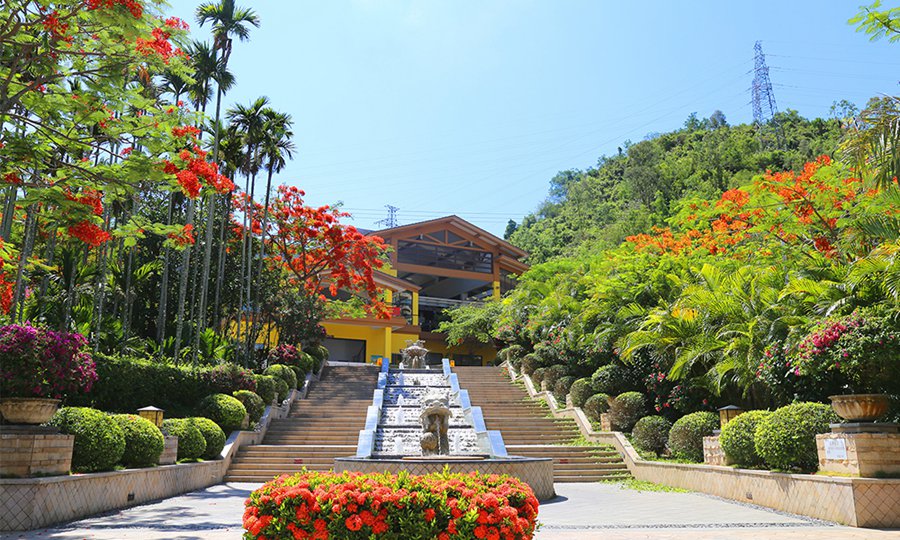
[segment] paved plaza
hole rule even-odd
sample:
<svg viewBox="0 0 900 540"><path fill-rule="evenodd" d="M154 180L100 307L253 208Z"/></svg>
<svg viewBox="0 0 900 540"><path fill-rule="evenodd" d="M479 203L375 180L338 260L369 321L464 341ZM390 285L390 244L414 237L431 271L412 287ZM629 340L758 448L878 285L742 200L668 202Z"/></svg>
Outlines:
<svg viewBox="0 0 900 540"><path fill-rule="evenodd" d="M541 505L540 520L543 526L536 537L540 540L572 540L590 538L633 540L640 539L680 540L731 539L825 540L836 539L900 539L900 531L879 531L844 527L692 493L641 492L623 489L614 483L557 484L558 497ZM244 500L258 484L228 483L165 500L48 529L3 535L3 539L29 540L44 539L73 540L91 539L126 540L238 540L243 532L240 524Z"/></svg>

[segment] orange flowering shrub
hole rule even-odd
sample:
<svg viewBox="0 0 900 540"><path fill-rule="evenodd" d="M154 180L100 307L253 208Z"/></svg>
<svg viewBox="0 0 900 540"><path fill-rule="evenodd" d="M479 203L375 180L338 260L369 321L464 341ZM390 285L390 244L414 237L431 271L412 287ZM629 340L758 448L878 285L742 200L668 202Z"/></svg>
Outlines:
<svg viewBox="0 0 900 540"><path fill-rule="evenodd" d="M243 520L245 540L282 539L368 539L373 536L409 540L488 539L531 539L537 524L538 502L529 486L514 478L496 475L439 473L422 476L383 474L302 472L292 476L282 475L254 491L247 500Z"/></svg>

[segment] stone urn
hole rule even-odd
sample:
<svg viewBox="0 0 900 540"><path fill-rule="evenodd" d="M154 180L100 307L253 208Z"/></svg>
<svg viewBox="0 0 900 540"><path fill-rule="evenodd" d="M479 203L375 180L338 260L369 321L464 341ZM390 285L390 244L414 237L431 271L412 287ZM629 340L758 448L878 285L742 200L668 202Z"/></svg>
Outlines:
<svg viewBox="0 0 900 540"><path fill-rule="evenodd" d="M60 402L60 399L39 398L7 397L9 398L0 398L0 412L6 421L12 424L42 424L50 420L56 411Z"/></svg>
<svg viewBox="0 0 900 540"><path fill-rule="evenodd" d="M884 394L850 394L846 395L839 395L829 396L833 409L838 416L850 422L871 422L887 413L890 405L890 399L888 395Z"/></svg>

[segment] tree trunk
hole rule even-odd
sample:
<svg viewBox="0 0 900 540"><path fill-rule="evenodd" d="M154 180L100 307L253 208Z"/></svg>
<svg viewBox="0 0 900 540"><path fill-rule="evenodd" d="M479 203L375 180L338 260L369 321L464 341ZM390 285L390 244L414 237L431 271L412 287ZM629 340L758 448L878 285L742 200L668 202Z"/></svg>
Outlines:
<svg viewBox="0 0 900 540"><path fill-rule="evenodd" d="M232 195L230 192L225 199L225 207L223 208L219 236L219 246L217 264L217 269L216 284L214 302L213 317L216 325L218 326L221 320L220 307L220 299L224 281L227 232L227 225L231 207Z"/></svg>
<svg viewBox="0 0 900 540"><path fill-rule="evenodd" d="M26 219L25 223L23 244L16 270L16 274L11 312L12 319L23 323L24 309L24 304L25 282L27 278L27 273L25 267L33 249L35 233L37 226L37 206L34 203L26 208Z"/></svg>
<svg viewBox="0 0 900 540"><path fill-rule="evenodd" d="M180 270L179 295L177 310L176 327L176 332L174 348L174 361L176 365L180 363L180 358L181 340L183 332L184 312L188 286L188 280L190 268L190 261L191 247L185 248L182 252L182 262ZM195 206L193 200L190 200L188 207L186 224L193 224Z"/></svg>
<svg viewBox="0 0 900 540"><path fill-rule="evenodd" d="M157 321L157 343L160 348L160 354L162 354L162 347L165 336L169 272L169 258L170 248L163 246L163 267L162 271ZM174 200L174 193L169 193L167 221L167 225L171 225L173 212Z"/></svg>

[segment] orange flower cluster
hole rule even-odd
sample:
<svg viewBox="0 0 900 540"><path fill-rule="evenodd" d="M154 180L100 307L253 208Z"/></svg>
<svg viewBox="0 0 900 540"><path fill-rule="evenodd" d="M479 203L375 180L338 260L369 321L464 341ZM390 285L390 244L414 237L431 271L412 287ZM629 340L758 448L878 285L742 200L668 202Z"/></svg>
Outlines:
<svg viewBox="0 0 900 540"><path fill-rule="evenodd" d="M73 237L78 239L92 247L97 247L110 239L111 235L95 224L86 220L78 223L72 226L68 227L68 234Z"/></svg>
<svg viewBox="0 0 900 540"><path fill-rule="evenodd" d="M137 52L145 56L149 56L154 53L163 59L166 64L174 56L181 56L184 54L179 48L173 47L169 41L171 34L161 28L154 28L151 33L151 39L146 39L139 36L135 42L135 48Z"/></svg>
<svg viewBox="0 0 900 540"><path fill-rule="evenodd" d="M166 236L173 241L177 247L182 247L195 244L195 238L193 235L193 225L189 223L183 226L183 228L178 233L170 233Z"/></svg>
<svg viewBox="0 0 900 540"><path fill-rule="evenodd" d="M134 18L141 19L143 12L143 5L137 0L86 0L86 4L87 8L92 10L102 8L111 9L118 5L125 7L130 12Z"/></svg>
<svg viewBox="0 0 900 540"><path fill-rule="evenodd" d="M173 174L185 195L192 199L198 197L203 187L204 183L220 194L226 194L236 189L233 183L229 178L218 173L218 164L206 161L207 153L196 144L196 138L199 133L198 129L192 126L174 127L171 134L178 138L184 138L191 147L182 149L174 160L165 160L163 164L163 171L167 174Z"/></svg>
<svg viewBox="0 0 900 540"><path fill-rule="evenodd" d="M102 196L102 192L91 188L84 188L80 196L73 195L69 189L65 189L65 195L68 200L77 202L91 207L94 215L101 216L103 212Z"/></svg>
<svg viewBox="0 0 900 540"><path fill-rule="evenodd" d="M255 490L246 501L243 524L248 534L244 537L253 539L282 538L277 531L288 531L288 538L317 540L363 538L388 533L399 538L522 540L533 537L539 504L530 488L517 479L495 475L467 474L439 474L401 477L390 474L328 473L305 472L291 476L283 475Z"/></svg>

